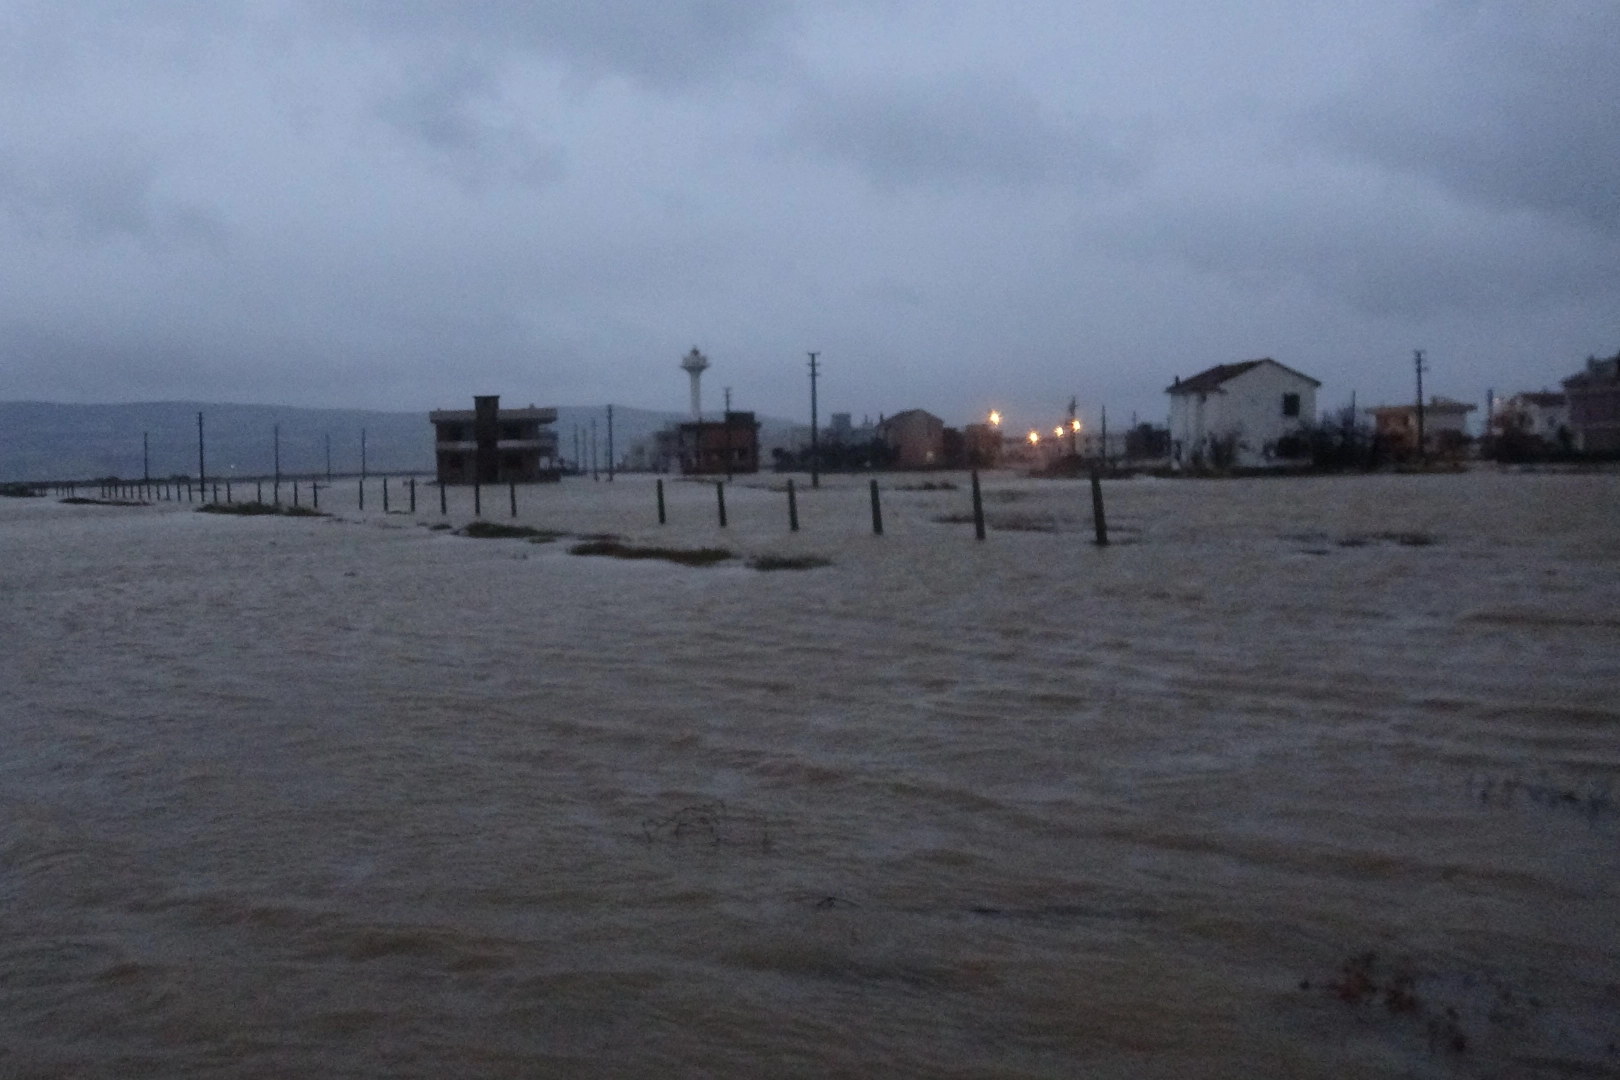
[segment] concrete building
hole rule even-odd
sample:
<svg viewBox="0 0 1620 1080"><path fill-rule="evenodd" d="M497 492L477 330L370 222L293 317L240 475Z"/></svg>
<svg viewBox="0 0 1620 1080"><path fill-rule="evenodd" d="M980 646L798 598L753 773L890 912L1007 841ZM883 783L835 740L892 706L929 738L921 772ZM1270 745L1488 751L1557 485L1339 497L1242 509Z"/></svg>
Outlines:
<svg viewBox="0 0 1620 1080"><path fill-rule="evenodd" d="M1563 384L1568 401L1569 421L1575 449L1582 452L1599 453L1620 451L1620 352L1607 359L1588 358L1586 371L1564 380Z"/></svg>
<svg viewBox="0 0 1620 1080"><path fill-rule="evenodd" d="M1523 438L1550 447L1558 447L1572 442L1572 432L1570 427L1568 398L1565 394L1544 391L1521 393L1494 403L1494 411L1489 420L1489 434L1493 437Z"/></svg>
<svg viewBox="0 0 1620 1080"><path fill-rule="evenodd" d="M893 452L892 465L897 468L910 469L942 467L945 463L944 425L941 419L921 409L910 409L880 420L876 428L876 434Z"/></svg>
<svg viewBox="0 0 1620 1080"><path fill-rule="evenodd" d="M1468 442L1467 414L1476 410L1475 405L1435 396L1423 407L1423 432L1424 450L1433 453L1456 453ZM1418 406L1414 404L1374 407L1365 411L1374 418L1374 437L1383 449L1399 454L1415 453L1418 448Z"/></svg>
<svg viewBox="0 0 1620 1080"><path fill-rule="evenodd" d="M1178 377L1165 391L1170 397L1171 459L1184 465L1263 467L1288 463L1278 453L1278 443L1286 437L1300 432L1315 418L1315 393L1321 382L1268 358L1215 366L1184 380Z"/></svg>
<svg viewBox="0 0 1620 1080"><path fill-rule="evenodd" d="M675 429L674 452L682 473L689 475L721 475L759 472L759 425L754 412L725 412L723 422L695 421L681 424Z"/></svg>
<svg viewBox="0 0 1620 1080"><path fill-rule="evenodd" d="M441 483L454 484L553 481L561 478L557 458L557 433L548 427L557 420L556 408L499 409L499 395L475 396L473 410L435 410L428 417L435 428L437 477Z"/></svg>

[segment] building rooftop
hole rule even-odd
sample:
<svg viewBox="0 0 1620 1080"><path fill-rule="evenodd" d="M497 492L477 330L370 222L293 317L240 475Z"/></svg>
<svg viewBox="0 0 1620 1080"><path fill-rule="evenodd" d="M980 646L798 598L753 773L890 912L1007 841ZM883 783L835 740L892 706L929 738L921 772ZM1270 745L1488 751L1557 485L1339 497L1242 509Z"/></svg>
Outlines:
<svg viewBox="0 0 1620 1080"><path fill-rule="evenodd" d="M556 422L559 413L555 407L537 407L532 406L525 408L501 408L498 412L498 420L536 420L542 423ZM475 421L477 417L476 410L434 410L429 413L430 422Z"/></svg>
<svg viewBox="0 0 1620 1080"><path fill-rule="evenodd" d="M1171 394L1204 393L1218 391L1223 384L1263 364L1272 364L1319 387L1321 383L1317 380L1267 357L1236 363L1217 365L1184 380L1178 378L1165 392Z"/></svg>

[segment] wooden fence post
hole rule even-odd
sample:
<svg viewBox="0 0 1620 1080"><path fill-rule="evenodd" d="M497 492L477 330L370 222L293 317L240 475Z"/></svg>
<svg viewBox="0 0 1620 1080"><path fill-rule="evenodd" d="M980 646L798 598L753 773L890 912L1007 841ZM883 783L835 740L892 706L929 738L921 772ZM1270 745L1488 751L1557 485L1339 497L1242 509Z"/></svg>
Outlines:
<svg viewBox="0 0 1620 1080"><path fill-rule="evenodd" d="M362 476L358 481L358 510L363 511L365 507L365 500L364 496L365 488L365 478Z"/></svg>
<svg viewBox="0 0 1620 1080"><path fill-rule="evenodd" d="M447 515L447 501L446 484L441 480L439 483L439 488L441 515Z"/></svg>
<svg viewBox="0 0 1620 1080"><path fill-rule="evenodd" d="M475 506L475 517L481 517L481 485L479 481L475 480L474 484Z"/></svg>
<svg viewBox="0 0 1620 1080"><path fill-rule="evenodd" d="M986 539L986 533L979 474L975 468L971 474L972 505L976 537L980 542Z"/></svg>
<svg viewBox="0 0 1620 1080"><path fill-rule="evenodd" d="M656 482L657 502L658 521L660 525L665 525L667 521L664 488L664 484L662 479L658 478Z"/></svg>
<svg viewBox="0 0 1620 1080"><path fill-rule="evenodd" d="M385 515L389 512L389 487L388 478L385 474L382 478L382 508Z"/></svg>
<svg viewBox="0 0 1620 1080"><path fill-rule="evenodd" d="M787 490L789 517L790 531L795 532L799 531L799 521L794 480L790 477L787 481Z"/></svg>
<svg viewBox="0 0 1620 1080"><path fill-rule="evenodd" d="M718 509L718 514L719 524L721 528L727 527L727 519L724 492L724 482L716 482L716 486Z"/></svg>
<svg viewBox="0 0 1620 1080"><path fill-rule="evenodd" d="M870 482L870 496L872 516L872 526L874 535L881 536L883 531L881 508L878 484L877 480L873 478Z"/></svg>
<svg viewBox="0 0 1620 1080"><path fill-rule="evenodd" d="M1095 542L1097 546L1107 546L1109 542L1107 532L1101 483L1100 470L1095 467L1091 470L1090 481L1095 532Z"/></svg>
<svg viewBox="0 0 1620 1080"><path fill-rule="evenodd" d="M417 509L416 500L416 482L414 476L409 478L409 506L411 514L414 515Z"/></svg>
<svg viewBox="0 0 1620 1080"><path fill-rule="evenodd" d="M516 490L516 486L515 481L509 481L510 516L515 519L518 513L517 507Z"/></svg>

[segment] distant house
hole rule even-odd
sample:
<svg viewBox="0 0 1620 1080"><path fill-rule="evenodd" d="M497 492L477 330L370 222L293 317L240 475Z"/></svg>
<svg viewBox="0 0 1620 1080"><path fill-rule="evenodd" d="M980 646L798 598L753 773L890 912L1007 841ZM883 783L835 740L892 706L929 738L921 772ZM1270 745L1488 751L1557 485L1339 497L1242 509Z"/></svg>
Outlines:
<svg viewBox="0 0 1620 1080"><path fill-rule="evenodd" d="M674 454L684 475L721 475L739 473L757 473L759 466L759 425L753 412L726 412L722 421L692 421L678 425L674 442Z"/></svg>
<svg viewBox="0 0 1620 1080"><path fill-rule="evenodd" d="M877 437L891 449L893 467L909 469L942 467L945 463L945 448L944 425L941 419L921 409L910 409L880 420L876 430Z"/></svg>
<svg viewBox="0 0 1620 1080"><path fill-rule="evenodd" d="M436 431L435 449L438 481L447 484L531 482L560 479L557 463L557 434L548 427L557 420L556 408L499 409L499 395L475 396L473 410L435 410L428 416Z"/></svg>
<svg viewBox="0 0 1620 1080"><path fill-rule="evenodd" d="M1586 370L1563 381L1568 401L1569 422L1576 450L1589 453L1620 451L1620 352L1607 359L1588 358Z"/></svg>
<svg viewBox="0 0 1620 1080"><path fill-rule="evenodd" d="M1569 423L1569 404L1566 394L1543 391L1522 393L1496 402L1490 421L1489 434L1495 437L1527 439L1551 447L1572 444L1572 433Z"/></svg>
<svg viewBox="0 0 1620 1080"><path fill-rule="evenodd" d="M1475 410L1475 405L1435 396L1423 408L1423 439L1425 451L1446 453L1458 450L1468 441L1466 422L1467 414ZM1375 419L1375 440L1385 449L1398 454L1415 452L1418 448L1418 406L1414 404L1375 407L1365 410Z"/></svg>
<svg viewBox="0 0 1620 1080"><path fill-rule="evenodd" d="M1302 432L1315 415L1315 393L1321 382L1268 358L1215 366L1185 380L1178 378L1166 391L1170 398L1171 459L1180 464L1258 467L1285 464L1286 437Z"/></svg>

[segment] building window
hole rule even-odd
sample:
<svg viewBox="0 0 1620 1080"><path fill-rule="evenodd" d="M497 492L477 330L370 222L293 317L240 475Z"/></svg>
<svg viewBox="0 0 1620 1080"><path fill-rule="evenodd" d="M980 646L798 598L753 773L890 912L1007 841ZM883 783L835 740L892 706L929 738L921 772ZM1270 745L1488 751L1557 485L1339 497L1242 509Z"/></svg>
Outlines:
<svg viewBox="0 0 1620 1080"><path fill-rule="evenodd" d="M1300 413L1300 395L1296 393L1284 393L1282 397L1282 414L1286 417L1298 417Z"/></svg>
<svg viewBox="0 0 1620 1080"><path fill-rule="evenodd" d="M449 442L463 441L463 433L461 425L457 424L442 424L440 427L439 437L440 441Z"/></svg>

